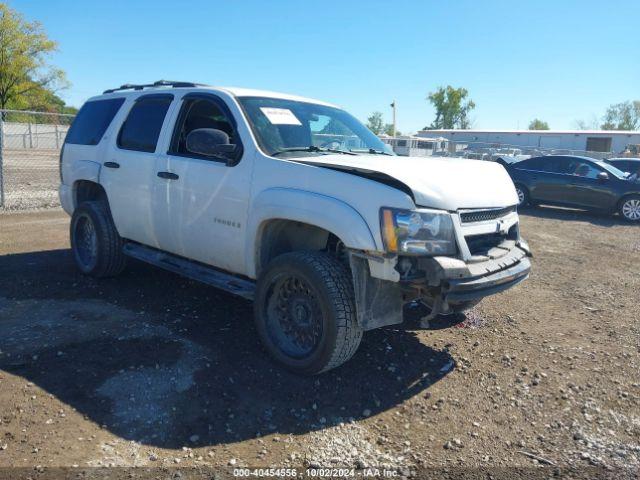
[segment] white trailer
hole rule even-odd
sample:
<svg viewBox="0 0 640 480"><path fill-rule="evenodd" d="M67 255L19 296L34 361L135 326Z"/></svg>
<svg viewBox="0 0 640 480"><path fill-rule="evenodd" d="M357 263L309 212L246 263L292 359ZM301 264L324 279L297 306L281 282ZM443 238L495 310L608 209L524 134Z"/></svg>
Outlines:
<svg viewBox="0 0 640 480"><path fill-rule="evenodd" d="M379 135L379 138L385 143L389 145L397 155L403 156L422 157L447 154L448 149L448 141L444 138L440 137L436 138L432 137L404 136L393 137L385 135Z"/></svg>

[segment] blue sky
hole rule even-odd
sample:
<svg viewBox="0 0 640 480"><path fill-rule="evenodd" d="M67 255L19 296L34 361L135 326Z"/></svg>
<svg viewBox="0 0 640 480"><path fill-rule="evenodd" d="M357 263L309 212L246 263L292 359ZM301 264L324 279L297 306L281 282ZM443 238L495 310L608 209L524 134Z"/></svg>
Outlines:
<svg viewBox="0 0 640 480"><path fill-rule="evenodd" d="M607 2L587 0L485 1L315 1L175 1L9 0L10 5L44 26L50 37L59 42L59 51L51 60L66 71L72 87L61 96L77 107L90 96L123 83L153 81L162 78L281 91L319 98L342 106L363 120L374 110L382 111L389 122L391 118L389 103L395 98L398 106L398 128L404 132L417 130L433 121L433 111L425 96L440 85L465 86L478 107L472 114L475 128L504 129L525 128L532 117L542 118L554 129L572 129L576 119L590 120L601 115L609 104L640 97L640 41L633 22L640 17L640 0Z"/></svg>

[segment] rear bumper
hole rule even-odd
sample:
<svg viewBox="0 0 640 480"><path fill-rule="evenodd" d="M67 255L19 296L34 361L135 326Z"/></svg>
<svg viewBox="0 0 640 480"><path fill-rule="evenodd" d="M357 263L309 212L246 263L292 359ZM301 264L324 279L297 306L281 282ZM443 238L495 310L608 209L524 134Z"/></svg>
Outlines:
<svg viewBox="0 0 640 480"><path fill-rule="evenodd" d="M74 210L73 199L73 190L71 186L63 184L60 184L59 189L59 197L61 205L64 210L67 214L72 215Z"/></svg>

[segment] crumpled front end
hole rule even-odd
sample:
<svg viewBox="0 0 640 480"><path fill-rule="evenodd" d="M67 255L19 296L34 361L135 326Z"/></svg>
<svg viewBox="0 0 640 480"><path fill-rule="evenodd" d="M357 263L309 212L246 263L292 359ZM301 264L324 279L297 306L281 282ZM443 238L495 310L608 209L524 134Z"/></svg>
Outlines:
<svg viewBox="0 0 640 480"><path fill-rule="evenodd" d="M508 289L527 278L531 268L528 258L531 254L529 247L520 237L518 216L515 207L509 207L502 209L476 210L462 210L452 216L454 223L459 254L457 258L447 257L420 258L417 263L417 271L423 272L426 285L422 294L432 308L432 315L453 310L463 310L485 297ZM409 284L414 283L408 278Z"/></svg>
<svg viewBox="0 0 640 480"><path fill-rule="evenodd" d="M458 251L456 256L411 256L393 255L379 256L352 252L351 261L359 319L365 330L402 322L402 306L407 302L420 300L432 309L427 321L441 313L452 313L469 309L483 298L506 290L525 280L529 275L531 268L530 258L531 253L527 243L520 238L518 215L515 206L497 209L461 210L452 214Z"/></svg>

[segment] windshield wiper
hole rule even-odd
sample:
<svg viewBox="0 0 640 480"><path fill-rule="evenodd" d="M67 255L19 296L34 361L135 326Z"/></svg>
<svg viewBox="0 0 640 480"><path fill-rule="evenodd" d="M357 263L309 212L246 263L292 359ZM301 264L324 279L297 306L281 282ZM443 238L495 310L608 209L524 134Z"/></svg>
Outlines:
<svg viewBox="0 0 640 480"><path fill-rule="evenodd" d="M394 156L390 153L382 150L378 150L371 148L367 149L352 149L349 151L354 152L359 152L373 154L381 155Z"/></svg>
<svg viewBox="0 0 640 480"><path fill-rule="evenodd" d="M319 147L314 145L311 145L306 147L295 147L283 148L271 154L271 156L275 156L279 155L283 153L294 152L314 152L321 153L325 152L330 153L334 153L350 155L356 155L358 154L350 151L336 149Z"/></svg>

